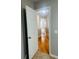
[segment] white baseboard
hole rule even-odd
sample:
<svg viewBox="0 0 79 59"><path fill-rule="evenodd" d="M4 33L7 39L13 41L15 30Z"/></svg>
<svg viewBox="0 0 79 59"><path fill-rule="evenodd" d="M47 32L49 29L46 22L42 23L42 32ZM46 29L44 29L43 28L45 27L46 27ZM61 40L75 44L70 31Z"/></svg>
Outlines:
<svg viewBox="0 0 79 59"><path fill-rule="evenodd" d="M58 56L51 54L50 55L50 56L55 58L58 59Z"/></svg>

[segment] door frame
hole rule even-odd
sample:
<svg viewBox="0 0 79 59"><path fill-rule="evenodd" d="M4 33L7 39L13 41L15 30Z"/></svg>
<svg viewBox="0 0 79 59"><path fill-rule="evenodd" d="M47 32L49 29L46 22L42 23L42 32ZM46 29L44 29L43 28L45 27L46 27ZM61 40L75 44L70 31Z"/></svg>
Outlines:
<svg viewBox="0 0 79 59"><path fill-rule="evenodd" d="M42 8L44 7L37 9L36 10L38 14L40 10L44 9L48 9L49 14L48 18L49 17L48 23L48 27L49 35L49 54L51 55L52 54L51 51L51 30L50 26L51 28L50 22L50 18L51 14L50 16L51 7L47 6L49 7L46 7Z"/></svg>

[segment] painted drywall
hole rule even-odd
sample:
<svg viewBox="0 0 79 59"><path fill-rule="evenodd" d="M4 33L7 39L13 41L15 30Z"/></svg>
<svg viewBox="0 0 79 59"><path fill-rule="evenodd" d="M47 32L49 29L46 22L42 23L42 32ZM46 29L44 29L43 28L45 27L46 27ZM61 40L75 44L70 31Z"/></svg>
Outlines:
<svg viewBox="0 0 79 59"><path fill-rule="evenodd" d="M32 0L21 0L21 8L25 8L26 4L27 5L32 8L34 7L33 2Z"/></svg>
<svg viewBox="0 0 79 59"><path fill-rule="evenodd" d="M51 46L52 44L51 50L52 54L56 55L57 57L58 55L58 0L51 0L50 5L51 3L51 23L50 21L51 25L51 40L52 38L51 43L52 41Z"/></svg>
<svg viewBox="0 0 79 59"><path fill-rule="evenodd" d="M25 57L26 52L27 54L26 47L26 39L25 34L26 36L25 32L26 34L25 25L25 15L24 17L25 13L24 15L24 9L21 9L21 59L24 59Z"/></svg>
<svg viewBox="0 0 79 59"><path fill-rule="evenodd" d="M52 0L40 0L39 2L38 9L41 8L46 7L50 5L50 1Z"/></svg>

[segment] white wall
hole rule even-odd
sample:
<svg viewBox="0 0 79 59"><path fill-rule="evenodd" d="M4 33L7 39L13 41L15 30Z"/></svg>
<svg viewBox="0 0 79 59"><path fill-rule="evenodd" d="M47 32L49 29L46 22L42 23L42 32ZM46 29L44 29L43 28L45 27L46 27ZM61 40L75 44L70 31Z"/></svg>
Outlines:
<svg viewBox="0 0 79 59"><path fill-rule="evenodd" d="M33 8L33 4L32 0L21 0L21 4L22 8L26 8L24 7L27 5L32 8Z"/></svg>
<svg viewBox="0 0 79 59"><path fill-rule="evenodd" d="M58 1L56 0L51 0L50 4L51 2L51 23L50 21L51 25L51 35L52 41L51 40L52 44L51 50L53 51L51 51L53 55L54 53L57 57L58 55L58 33L57 35L58 27Z"/></svg>

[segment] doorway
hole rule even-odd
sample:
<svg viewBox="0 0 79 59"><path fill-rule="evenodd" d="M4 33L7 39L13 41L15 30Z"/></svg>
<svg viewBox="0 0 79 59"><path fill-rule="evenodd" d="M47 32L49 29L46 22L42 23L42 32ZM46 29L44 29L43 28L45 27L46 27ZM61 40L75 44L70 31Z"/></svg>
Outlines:
<svg viewBox="0 0 79 59"><path fill-rule="evenodd" d="M37 13L37 17L38 31L38 50L43 53L49 54L49 29L48 25L49 17L49 8L42 8L38 10Z"/></svg>

